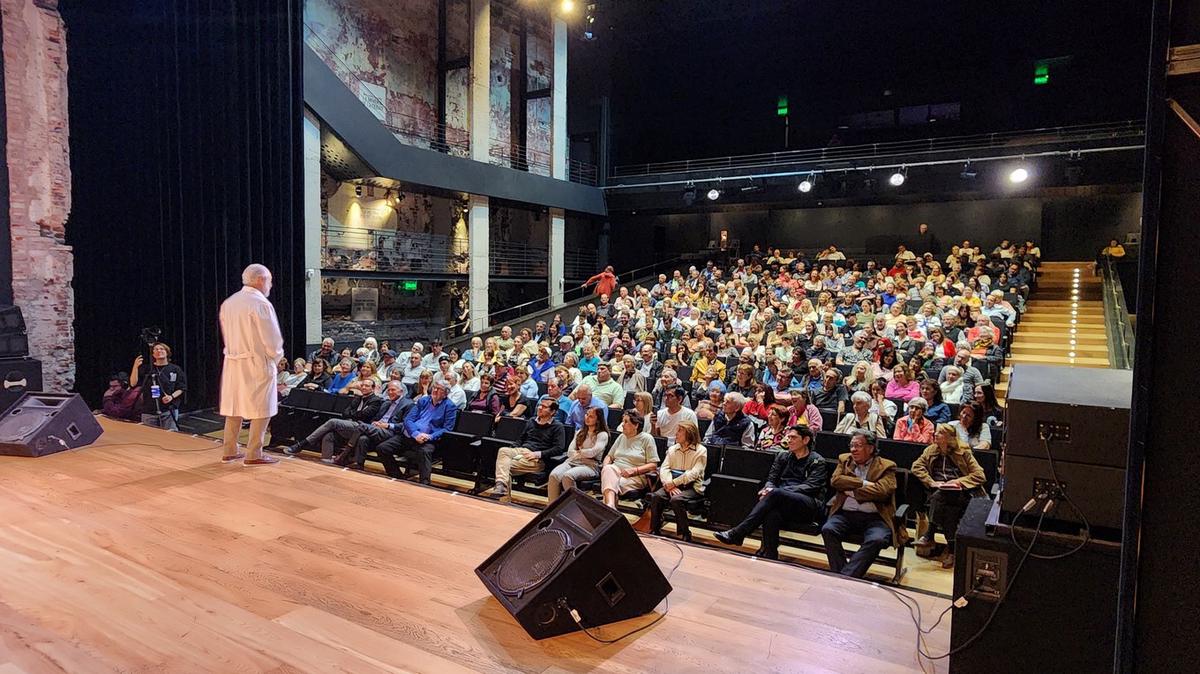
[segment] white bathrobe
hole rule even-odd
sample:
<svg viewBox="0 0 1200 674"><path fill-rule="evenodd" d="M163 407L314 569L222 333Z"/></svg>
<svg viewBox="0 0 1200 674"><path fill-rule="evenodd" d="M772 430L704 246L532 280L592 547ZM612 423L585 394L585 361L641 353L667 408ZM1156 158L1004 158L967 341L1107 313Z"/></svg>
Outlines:
<svg viewBox="0 0 1200 674"><path fill-rule="evenodd" d="M276 386L277 364L284 356L283 343L274 308L266 297L256 288L245 286L222 303L219 313L220 324L224 342L224 360L222 372L219 411L222 416L248 419L262 419L274 416L277 411L277 397Z"/></svg>

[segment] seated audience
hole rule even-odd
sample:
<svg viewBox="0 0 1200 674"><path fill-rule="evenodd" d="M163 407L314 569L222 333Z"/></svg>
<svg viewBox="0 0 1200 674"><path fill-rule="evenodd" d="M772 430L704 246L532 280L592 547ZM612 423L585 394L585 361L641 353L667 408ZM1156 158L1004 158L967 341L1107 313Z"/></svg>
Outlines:
<svg viewBox="0 0 1200 674"><path fill-rule="evenodd" d="M659 482L662 486L649 494L651 517L651 534L661 535L665 508L670 506L675 516L676 529L680 538L687 542L692 542L688 521L687 504L701 498L707 458L707 448L701 444L697 425L692 420L676 424L675 443L669 448L659 470Z"/></svg>
<svg viewBox="0 0 1200 674"><path fill-rule="evenodd" d="M416 463L421 484L430 484L435 445L444 433L453 429L457 418L458 409L447 397L448 390L444 384L431 384L431 393L418 399L405 417L401 433L379 445L376 449L388 475L395 478L408 477L402 474L396 458L401 452L409 465Z"/></svg>
<svg viewBox="0 0 1200 674"><path fill-rule="evenodd" d="M605 406L619 408L623 406L625 395L625 390L619 382L612 377L609 363L602 362L597 365L595 374L587 376L583 379L581 386L588 386L594 397L599 399Z"/></svg>
<svg viewBox="0 0 1200 674"><path fill-rule="evenodd" d="M348 444L353 444L364 425L374 419L383 403L383 398L376 395L374 382L370 380L359 381L358 399L351 410L349 419L338 418L325 421L305 438L285 449L285 453L296 456L305 450L320 450L322 461L332 462L336 441L340 440Z"/></svg>
<svg viewBox="0 0 1200 674"><path fill-rule="evenodd" d="M815 520L824 504L824 496L829 473L825 459L811 451L814 438L813 432L808 427L796 425L786 431L786 451L777 454L768 474L766 484L758 493L758 500L747 517L735 527L715 534L718 541L730 545L741 545L745 537L762 525L762 544L756 556L778 560L779 532L784 524L790 522L809 523Z"/></svg>
<svg viewBox="0 0 1200 674"><path fill-rule="evenodd" d="M950 422L947 424L955 429L959 442L964 446L974 450L990 450L992 439L990 428L990 424L986 422L982 408L978 403L971 402L962 406L959 412L959 419Z"/></svg>
<svg viewBox="0 0 1200 674"><path fill-rule="evenodd" d="M786 448L787 427L785 421L786 412L778 406L772 406L768 411L766 423L759 431L758 437L755 445L756 449L764 451L777 451Z"/></svg>
<svg viewBox="0 0 1200 674"><path fill-rule="evenodd" d="M356 468L364 470L367 454L383 442L392 438L399 432L405 415L414 402L407 396L407 388L396 378L388 382L385 389L386 397L379 406L379 411L367 422L359 422L357 439L354 443L353 453L348 448L332 460L338 465L349 465L352 460Z"/></svg>
<svg viewBox="0 0 1200 674"><path fill-rule="evenodd" d="M872 399L869 394L861 391L851 396L853 410L843 416L833 431L837 433L848 434L854 431L861 430L868 431L879 437L887 437L883 422L877 413L871 412Z"/></svg>
<svg viewBox="0 0 1200 674"><path fill-rule="evenodd" d="M920 395L926 400L928 407L925 413L926 417L935 423L945 423L950 421L951 415L950 408L942 399L941 389L937 383L932 380L927 379L920 384Z"/></svg>
<svg viewBox="0 0 1200 674"><path fill-rule="evenodd" d="M689 423L698 426L698 420L694 411L683 406L683 401L686 396L682 387L676 386L665 391L663 395L663 407L658 411L652 426L654 435L668 438L675 437L678 426L682 423Z"/></svg>
<svg viewBox="0 0 1200 674"><path fill-rule="evenodd" d="M788 426L802 425L806 426L815 433L821 431L823 426L823 420L819 408L811 402L811 395L807 390L795 389L791 393L791 405L789 409Z"/></svg>
<svg viewBox="0 0 1200 674"><path fill-rule="evenodd" d="M933 441L911 466L911 472L930 493L927 502L929 526L925 534L915 542L918 556L931 557L935 554L935 534L940 530L945 536L948 543L940 560L944 569L954 565L954 540L959 522L970 499L976 496L986 496L983 488L986 478L983 470L968 447L960 443L956 429L947 424L938 424Z"/></svg>
<svg viewBox="0 0 1200 674"><path fill-rule="evenodd" d="M646 422L637 410L628 410L623 413L621 432L606 455L600 473L602 495L606 505L615 509L620 496L636 490L644 490L650 488L652 476L656 473L659 459L653 438L643 428Z"/></svg>
<svg viewBox="0 0 1200 674"><path fill-rule="evenodd" d="M898 440L921 443L927 443L932 440L935 424L924 416L929 404L923 397L918 396L911 399L907 404L907 412L905 416L896 422L893 438Z"/></svg>
<svg viewBox="0 0 1200 674"><path fill-rule="evenodd" d="M589 408L584 415L584 427L575 434L566 452L568 458L550 473L547 487L548 499L552 501L558 497L563 489L571 489L577 481L598 479L599 475L598 462L608 443L607 414L604 408Z"/></svg>
<svg viewBox="0 0 1200 674"><path fill-rule="evenodd" d="M831 571L852 577L862 578L883 548L893 544L904 545L907 539L907 532L905 528L896 529L893 517L895 511L896 463L876 455L876 437L869 432L855 431L850 440L850 452L840 456L829 485L835 492L827 519L821 530ZM842 543L850 535L861 536L864 541L848 560Z"/></svg>
<svg viewBox="0 0 1200 674"><path fill-rule="evenodd" d="M495 483L493 494L509 501L511 488L511 475L516 474L540 473L545 469L544 458L556 455L562 451L565 443L566 431L564 426L555 420L555 415L558 410L558 402L550 398L544 398L538 402L535 416L527 421L520 437L514 447L500 447L495 464Z"/></svg>
<svg viewBox="0 0 1200 674"><path fill-rule="evenodd" d="M318 359L310 362L309 370L304 378L296 387L308 390L326 390L332 377L328 370L329 368L328 362L322 359Z"/></svg>
<svg viewBox="0 0 1200 674"><path fill-rule="evenodd" d="M750 447L754 447L755 429L748 416L742 411L746 401L742 394L734 393L726 394L716 415L713 419L703 440L707 446L718 445L728 445Z"/></svg>
<svg viewBox="0 0 1200 674"><path fill-rule="evenodd" d="M695 413L698 420L712 420L720 410L724 396L720 385L713 383L707 390L707 397L699 400L695 407Z"/></svg>
<svg viewBox="0 0 1200 674"><path fill-rule="evenodd" d="M102 407L101 412L106 416L116 419L135 422L140 421L139 402L142 389L130 387L128 374L124 372L118 372L109 377L109 386L102 396Z"/></svg>
<svg viewBox="0 0 1200 674"><path fill-rule="evenodd" d="M339 394L349 394L348 386L356 377L356 373L353 360L348 357L344 357L339 360L338 369L333 373L326 386L326 391L330 393Z"/></svg>

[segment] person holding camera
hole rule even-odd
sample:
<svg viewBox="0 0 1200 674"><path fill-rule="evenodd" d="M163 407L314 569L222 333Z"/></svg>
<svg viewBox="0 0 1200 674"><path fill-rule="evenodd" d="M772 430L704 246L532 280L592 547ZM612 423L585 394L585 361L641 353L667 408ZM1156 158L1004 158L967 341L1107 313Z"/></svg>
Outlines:
<svg viewBox="0 0 1200 674"><path fill-rule="evenodd" d="M177 423L180 405L186 392L187 385L186 376L182 368L170 362L171 348L163 342L156 342L151 345L152 362L148 364L144 362L144 357L139 354L134 360L129 382L131 388L141 385L141 422L146 425L173 431L179 431Z"/></svg>

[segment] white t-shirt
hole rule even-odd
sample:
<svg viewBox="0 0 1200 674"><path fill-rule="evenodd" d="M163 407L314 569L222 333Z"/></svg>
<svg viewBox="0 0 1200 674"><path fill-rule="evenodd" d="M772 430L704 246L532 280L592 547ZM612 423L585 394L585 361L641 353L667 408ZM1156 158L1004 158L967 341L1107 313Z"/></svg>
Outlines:
<svg viewBox="0 0 1200 674"><path fill-rule="evenodd" d="M686 407L681 407L679 411L672 415L665 406L657 412L657 423L659 435L663 437L674 438L678 425L683 421L689 421L694 424L698 424L697 416L694 411Z"/></svg>

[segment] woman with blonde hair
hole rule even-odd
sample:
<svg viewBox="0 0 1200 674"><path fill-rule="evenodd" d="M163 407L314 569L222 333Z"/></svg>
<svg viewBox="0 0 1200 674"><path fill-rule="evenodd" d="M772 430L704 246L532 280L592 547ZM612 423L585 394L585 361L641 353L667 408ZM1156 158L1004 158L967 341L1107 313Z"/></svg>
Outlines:
<svg viewBox="0 0 1200 674"><path fill-rule="evenodd" d="M653 396L649 391L642 391L634 394L634 410L638 412L643 418L643 425L642 432L651 433L651 419L654 411Z"/></svg>
<svg viewBox="0 0 1200 674"><path fill-rule="evenodd" d="M661 487L650 494L651 534L662 535L663 512L669 505L674 513L677 533L686 543L692 540L688 523L687 503L702 497L707 458L707 449L701 442L697 425L686 419L678 424L675 436L676 443L669 448L659 471Z"/></svg>
<svg viewBox="0 0 1200 674"><path fill-rule="evenodd" d="M952 568L954 564L954 537L963 513L972 497L986 495L983 488L986 478L983 470L968 447L963 446L954 427L945 423L937 425L932 442L912 464L911 472L930 493L927 503L929 527L923 536L916 541L917 554L922 557L933 557L935 553L935 534L940 528L949 543L940 559L943 568Z"/></svg>

